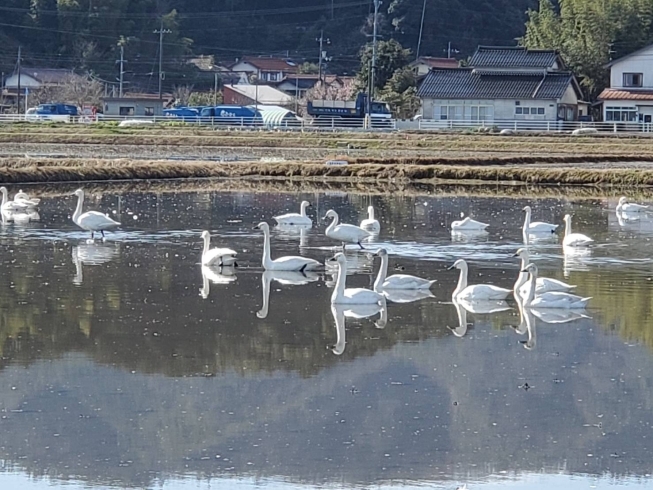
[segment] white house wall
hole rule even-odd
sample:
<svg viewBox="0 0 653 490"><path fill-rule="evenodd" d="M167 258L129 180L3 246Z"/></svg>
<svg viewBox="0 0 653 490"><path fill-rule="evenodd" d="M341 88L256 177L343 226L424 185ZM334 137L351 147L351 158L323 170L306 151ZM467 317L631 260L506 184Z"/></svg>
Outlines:
<svg viewBox="0 0 653 490"><path fill-rule="evenodd" d="M623 73L643 73L642 88L649 89L653 89L653 45L636 54L630 56L620 61L616 61L611 67L610 88L617 89L623 88Z"/></svg>
<svg viewBox="0 0 653 490"><path fill-rule="evenodd" d="M560 101L561 104L576 105L578 104L578 97L576 92L571 84L570 84L564 94Z"/></svg>
<svg viewBox="0 0 653 490"><path fill-rule="evenodd" d="M487 121L505 120L510 121L514 120L557 121L557 106L556 101L503 99L489 100L454 100L432 99L423 99L422 116L425 119L433 119L440 120L437 107L442 106L484 106L492 108L492 117L487 119ZM515 107L529 108L529 115L516 114ZM544 114L530 114L530 108L544 108Z"/></svg>

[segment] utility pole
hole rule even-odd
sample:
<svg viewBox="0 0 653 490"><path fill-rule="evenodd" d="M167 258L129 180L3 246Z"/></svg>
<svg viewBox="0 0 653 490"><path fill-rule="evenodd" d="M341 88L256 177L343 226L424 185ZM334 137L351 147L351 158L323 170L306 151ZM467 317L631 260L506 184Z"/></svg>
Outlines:
<svg viewBox="0 0 653 490"><path fill-rule="evenodd" d="M422 38L424 22L425 18L426 2L428 0L424 0L423 5L423 9L422 11L420 27L418 40L416 52L416 60L419 59L419 56Z"/></svg>
<svg viewBox="0 0 653 490"><path fill-rule="evenodd" d="M447 53L448 53L447 58L450 59L451 57L451 43L449 40L448 44L448 48Z"/></svg>
<svg viewBox="0 0 653 490"><path fill-rule="evenodd" d="M318 80L322 81L322 65L323 61L328 61L326 56L326 52L323 48L324 42L328 45L331 43L329 38L325 39L323 33L323 29L319 38L315 40L319 42L319 51L318 70L319 68Z"/></svg>
<svg viewBox="0 0 653 490"><path fill-rule="evenodd" d="M161 17L160 28L159 30L155 30L154 33L159 33L159 81L158 88L159 100L162 100L162 83L164 76L162 68L163 58L163 35L173 32L169 29L163 29L163 17Z"/></svg>
<svg viewBox="0 0 653 490"><path fill-rule="evenodd" d="M21 93L21 46L18 47L17 71L18 78L17 85L17 113L20 114L20 109L21 103L20 105Z"/></svg>
<svg viewBox="0 0 653 490"><path fill-rule="evenodd" d="M218 74L216 71L214 74L214 86L213 103L214 107L217 106L217 99L218 79Z"/></svg>
<svg viewBox="0 0 653 490"><path fill-rule="evenodd" d="M376 61L377 30L378 18L378 12L381 2L380 0L374 0L374 8L373 31L372 64L370 74L370 90L368 96L368 115L371 115L372 109L372 103L374 95L375 83Z"/></svg>
<svg viewBox="0 0 653 490"><path fill-rule="evenodd" d="M120 64L119 87L119 97L122 98L123 96L124 70L124 63L126 62L124 59L124 44L123 40L118 42L120 49L120 60L116 62Z"/></svg>
<svg viewBox="0 0 653 490"><path fill-rule="evenodd" d="M331 20L334 20L334 0L331 0Z"/></svg>

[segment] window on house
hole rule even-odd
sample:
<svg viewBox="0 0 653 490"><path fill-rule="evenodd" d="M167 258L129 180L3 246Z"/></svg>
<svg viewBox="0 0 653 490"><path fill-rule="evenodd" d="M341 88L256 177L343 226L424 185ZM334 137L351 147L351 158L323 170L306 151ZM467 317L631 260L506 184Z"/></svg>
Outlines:
<svg viewBox="0 0 653 490"><path fill-rule="evenodd" d="M545 115L545 108L541 107L539 107L538 110L538 115Z"/></svg>
<svg viewBox="0 0 653 490"><path fill-rule="evenodd" d="M144 115L147 116L154 116L154 107L145 107L144 111Z"/></svg>
<svg viewBox="0 0 653 490"><path fill-rule="evenodd" d="M521 107L517 106L515 109L515 115L517 116L524 115L522 116L537 115L545 115L546 112L544 107Z"/></svg>
<svg viewBox="0 0 653 490"><path fill-rule="evenodd" d="M643 73L623 73L623 87L643 87Z"/></svg>
<svg viewBox="0 0 653 490"><path fill-rule="evenodd" d="M522 113L522 107L516 107L515 110L515 114L518 115L522 115L523 111Z"/></svg>
<svg viewBox="0 0 653 490"><path fill-rule="evenodd" d="M134 114L134 107L119 107L119 115L124 116L133 116Z"/></svg>
<svg viewBox="0 0 653 490"><path fill-rule="evenodd" d="M636 108L630 107L606 107L605 112L606 110L605 117L606 122L636 122L638 119L638 113Z"/></svg>

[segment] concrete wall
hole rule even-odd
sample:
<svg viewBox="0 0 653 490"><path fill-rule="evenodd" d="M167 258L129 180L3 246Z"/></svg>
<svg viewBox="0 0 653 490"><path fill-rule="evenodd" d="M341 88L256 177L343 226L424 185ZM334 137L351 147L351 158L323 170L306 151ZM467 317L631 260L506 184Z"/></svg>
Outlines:
<svg viewBox="0 0 653 490"><path fill-rule="evenodd" d="M643 73L643 84L641 88L653 89L653 63L650 62L653 58L653 46L651 46L641 52L614 63L611 68L610 88L623 88L623 73Z"/></svg>
<svg viewBox="0 0 653 490"><path fill-rule="evenodd" d="M146 113L146 108L153 108L153 116L162 116L163 105L161 101L157 100L140 100L118 99L111 100L106 100L103 102L104 114L109 116L120 116L120 108L132 108L133 112L133 116L150 117L152 116Z"/></svg>
<svg viewBox="0 0 653 490"><path fill-rule="evenodd" d="M496 99L498 100L456 100L424 99L422 102L422 114L424 119L441 119L436 112L436 106L463 106L463 114L467 114L471 106L481 106L490 107L491 111L485 121L502 120L520 120L553 121L557 120L557 106L556 101L534 100ZM521 107L523 112L524 108L528 108L528 114L516 114L515 107ZM544 114L531 114L531 108L544 109ZM459 120L470 120L469 116ZM519 101L519 105L515 104Z"/></svg>

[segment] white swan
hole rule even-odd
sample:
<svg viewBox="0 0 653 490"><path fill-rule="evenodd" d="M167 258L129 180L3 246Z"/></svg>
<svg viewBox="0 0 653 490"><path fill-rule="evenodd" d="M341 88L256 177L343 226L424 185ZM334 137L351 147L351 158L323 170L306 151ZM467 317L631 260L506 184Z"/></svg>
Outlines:
<svg viewBox="0 0 653 490"><path fill-rule="evenodd" d="M484 230L490 225L471 219L469 216L463 219L458 221L453 221L451 224L451 231L479 231Z"/></svg>
<svg viewBox="0 0 653 490"><path fill-rule="evenodd" d="M89 211L82 214L82 210L84 201L84 193L82 189L78 189L74 193L78 198L77 206L72 218L73 222L82 229L91 232L91 239L94 239L94 232L100 232L104 239L104 231L115 229L120 226L120 223L113 220L105 214L95 211Z"/></svg>
<svg viewBox="0 0 653 490"><path fill-rule="evenodd" d="M30 198L30 196L21 189L14 197L14 201L18 201L22 203L26 204L31 207L35 207L40 203L40 199L36 198Z"/></svg>
<svg viewBox="0 0 653 490"><path fill-rule="evenodd" d="M18 211L27 211L30 206L26 203L12 201L8 199L8 192L5 186L0 187L0 191L2 194L2 202L0 208L3 211L15 212Z"/></svg>
<svg viewBox="0 0 653 490"><path fill-rule="evenodd" d="M565 235L563 241L563 246L570 247L586 247L590 245L594 240L587 236L583 234L577 233L572 233L571 215L567 214L564 218L566 224L565 231Z"/></svg>
<svg viewBox="0 0 653 490"><path fill-rule="evenodd" d="M630 203L626 197L621 197L618 204L616 208L616 213L633 213L646 212L650 207L646 205L642 205L634 203Z"/></svg>
<svg viewBox="0 0 653 490"><path fill-rule="evenodd" d="M538 269L536 265L531 263L525 269L531 276L531 286L528 294L524 301L523 306L526 308L534 308L538 309L549 308L557 308L578 309L585 308L591 297L584 298L573 294L562 292L547 292L535 297L535 284L538 274Z"/></svg>
<svg viewBox="0 0 653 490"><path fill-rule="evenodd" d="M371 304L377 304L382 305L385 301L384 296L378 292L362 288L353 288L345 289L347 271L346 258L343 253L338 253L335 257L338 264L338 270L335 288L330 299L332 304L350 304L354 305Z"/></svg>
<svg viewBox="0 0 653 490"><path fill-rule="evenodd" d="M527 234L550 234L555 233L559 225L552 224L543 222L531 222L531 215L532 211L530 206L526 206L522 209L525 211L525 219L523 227L523 233L526 237Z"/></svg>
<svg viewBox="0 0 653 490"><path fill-rule="evenodd" d="M530 255L527 249L521 248L512 256L521 258L521 265L519 274L513 290L519 297L523 299L527 297L530 287L530 279L529 275L525 270L530 262ZM562 281L556 279L543 277L538 277L536 283L536 295L552 291L569 292L577 286L567 284Z"/></svg>
<svg viewBox="0 0 653 490"><path fill-rule="evenodd" d="M378 234L380 231L380 225L379 221L375 219L375 211L373 206L368 206L367 211L368 209L368 218L361 221L360 226L363 229L370 231L375 234Z"/></svg>
<svg viewBox="0 0 653 490"><path fill-rule="evenodd" d="M468 266L465 260L459 258L449 269L458 268L460 272L458 284L452 295L454 299L471 301L480 300L501 300L506 299L511 292L510 290L492 285L485 284L471 285L467 286Z"/></svg>
<svg viewBox="0 0 653 490"><path fill-rule="evenodd" d="M269 225L265 222L260 222L255 228L263 231L264 235L264 248L262 260L262 265L265 270L278 271L298 271L313 270L321 267L321 263L313 259L299 256L285 256L272 260L270 250L270 236Z"/></svg>
<svg viewBox="0 0 653 490"><path fill-rule="evenodd" d="M293 225L312 226L312 222L311 218L307 216L306 212L306 208L312 205L307 201L302 201L300 208L300 213L289 213L273 217L274 220L280 225Z"/></svg>
<svg viewBox="0 0 653 490"><path fill-rule="evenodd" d="M374 291L381 293L387 289L415 290L418 289L429 289L437 280L429 280L414 276L405 274L395 274L387 277L388 263L388 252L384 249L379 249L375 254L381 258L381 265L376 279L374 283Z"/></svg>
<svg viewBox="0 0 653 490"><path fill-rule="evenodd" d="M205 230L201 234L204 244L201 260L201 264L204 266L210 266L214 265L223 266L237 266L236 258L237 252L228 248L216 248L210 249L210 241L211 237L209 232Z"/></svg>
<svg viewBox="0 0 653 490"><path fill-rule="evenodd" d="M326 230L325 235L328 237L342 242L343 251L346 243L351 243L358 244L361 249L364 249L360 242L366 238L372 236L372 233L357 226L349 224L339 224L339 215L333 210L329 210L323 219L332 218L333 220Z"/></svg>

